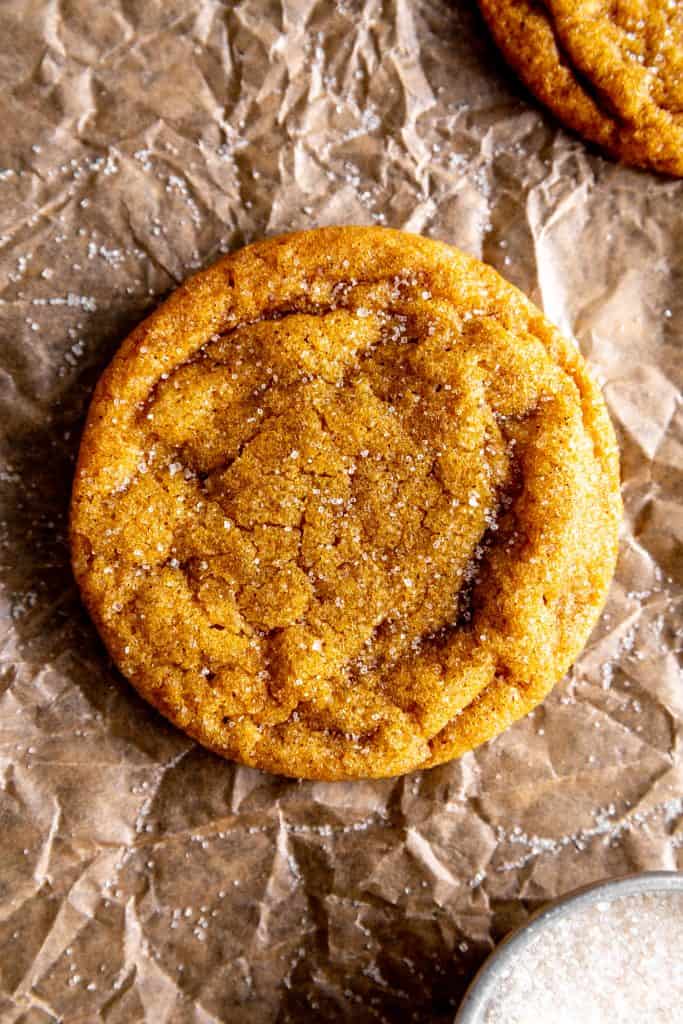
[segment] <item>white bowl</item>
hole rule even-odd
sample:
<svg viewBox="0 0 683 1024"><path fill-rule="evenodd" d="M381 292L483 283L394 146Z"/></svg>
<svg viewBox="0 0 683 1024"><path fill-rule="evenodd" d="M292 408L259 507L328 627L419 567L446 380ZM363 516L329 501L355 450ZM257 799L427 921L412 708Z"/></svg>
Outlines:
<svg viewBox="0 0 683 1024"><path fill-rule="evenodd" d="M657 871L640 873L596 883L577 890L556 900L536 913L523 925L508 935L487 958L467 990L453 1024L483 1024L485 1013L505 973L513 965L514 961L538 934L550 930L558 919L566 917L579 907L616 899L631 895L672 891L683 892L683 872Z"/></svg>

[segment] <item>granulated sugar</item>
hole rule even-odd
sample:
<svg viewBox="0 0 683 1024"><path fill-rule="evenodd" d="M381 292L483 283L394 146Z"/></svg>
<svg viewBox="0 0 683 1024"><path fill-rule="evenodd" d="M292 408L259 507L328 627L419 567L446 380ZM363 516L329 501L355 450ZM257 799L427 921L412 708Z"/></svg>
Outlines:
<svg viewBox="0 0 683 1024"><path fill-rule="evenodd" d="M514 958L484 1012L483 1024L646 1024L679 1024L683 1019L683 895L683 891L628 895L578 907L543 930Z"/></svg>

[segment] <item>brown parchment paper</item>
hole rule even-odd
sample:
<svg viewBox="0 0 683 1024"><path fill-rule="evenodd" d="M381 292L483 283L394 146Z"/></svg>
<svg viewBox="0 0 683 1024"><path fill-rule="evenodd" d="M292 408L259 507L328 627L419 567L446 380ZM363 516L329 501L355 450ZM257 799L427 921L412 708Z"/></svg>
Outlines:
<svg viewBox="0 0 683 1024"><path fill-rule="evenodd" d="M323 1021L450 1022L467 981L495 942L543 901L593 879L640 868L683 868L683 686L680 667L683 429L683 184L615 166L567 135L529 99L503 66L471 4L462 0L242 0L4 0L0 5L0 321L2 646L0 672L0 1021L184 1024ZM621 440L626 518L618 573L603 620L570 677L534 715L460 762L398 780L352 784L299 784L233 766L198 748L144 705L111 666L81 607L68 567L65 517L78 436L95 379L126 332L189 272L245 241L291 228L342 222L389 224L450 241L490 262L529 293L582 348L602 383Z"/></svg>

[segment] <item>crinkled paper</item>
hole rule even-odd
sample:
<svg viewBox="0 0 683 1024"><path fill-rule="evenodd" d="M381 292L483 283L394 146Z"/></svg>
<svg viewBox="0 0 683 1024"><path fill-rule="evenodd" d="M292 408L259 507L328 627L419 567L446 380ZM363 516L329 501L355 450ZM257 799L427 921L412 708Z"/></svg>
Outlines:
<svg viewBox="0 0 683 1024"><path fill-rule="evenodd" d="M243 0L4 0L0 6L0 567L3 585L0 684L0 1021L33 1024L61 1021L162 1024L451 1021L464 987L495 942L543 902L593 879L640 869L683 868L683 684L680 667L683 428L683 183L619 167L570 137L523 92L492 46L472 3L461 0ZM289 229L343 222L388 224L446 240L488 261L526 291L583 350L603 387L621 443L626 514L618 573L601 623L570 676L534 714L488 745L452 764L396 780L350 784L295 783L229 764L202 750L148 709L112 667L82 608L69 570L65 517L79 433L95 380L127 331L190 272L249 240Z"/></svg>

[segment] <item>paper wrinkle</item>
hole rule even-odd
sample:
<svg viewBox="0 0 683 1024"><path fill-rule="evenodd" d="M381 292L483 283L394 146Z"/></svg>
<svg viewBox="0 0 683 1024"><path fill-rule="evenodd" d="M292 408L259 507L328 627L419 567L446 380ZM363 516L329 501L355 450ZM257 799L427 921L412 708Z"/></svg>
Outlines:
<svg viewBox="0 0 683 1024"><path fill-rule="evenodd" d="M544 901L594 879L640 869L683 869L682 494L683 183L618 167L566 134L523 93L502 64L471 4L453 0L342 0L324 5L308 0L129 0L112 4L14 0L0 6L0 332L0 781L0 1021L34 1024L60 1020L189 1024L328 1021L449 1022L469 979L495 943ZM96 379L127 332L188 274L228 250L265 234L341 222L386 224L445 239L486 260L533 298L587 356L608 402L620 440L625 514L620 562L605 613L569 678L527 719L460 761L403 779L341 784L290 781L222 762L162 721L114 671L80 605L68 564L65 515L83 417Z"/></svg>

